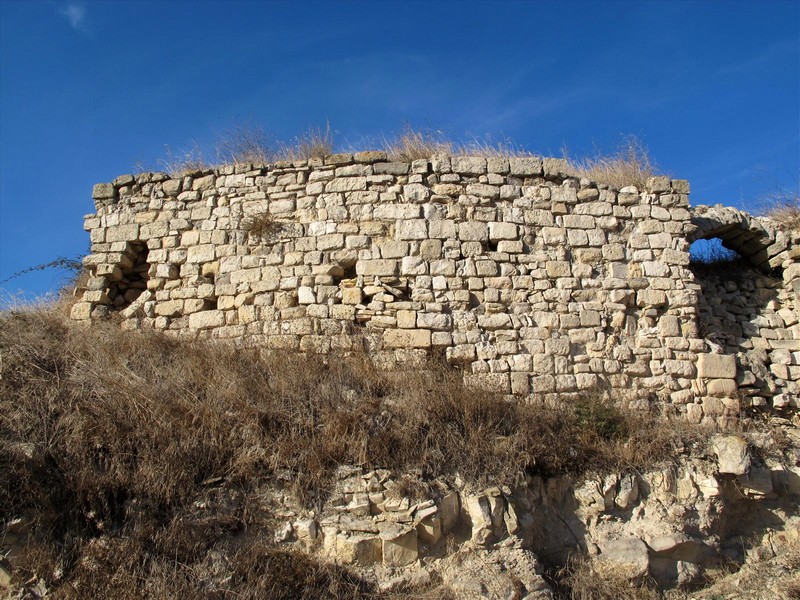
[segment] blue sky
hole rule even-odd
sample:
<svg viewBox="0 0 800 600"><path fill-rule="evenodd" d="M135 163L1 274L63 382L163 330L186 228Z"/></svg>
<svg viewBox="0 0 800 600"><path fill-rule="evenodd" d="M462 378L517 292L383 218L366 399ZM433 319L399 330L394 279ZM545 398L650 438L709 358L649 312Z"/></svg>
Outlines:
<svg viewBox="0 0 800 600"><path fill-rule="evenodd" d="M400 131L405 123L442 130L455 138L511 138L531 151L558 156L565 145L574 156L617 147L623 134L637 135L663 170L692 182L691 203L723 203L754 210L778 184L796 189L800 170L800 2L418 2L81 2L0 0L0 281L22 268L88 252L89 237L82 229L82 215L93 211L91 185L134 171L139 164L160 171L166 145L178 152L195 144L209 149L221 133L240 123L255 123L277 138L289 138L330 121L338 146L356 145ZM64 273L49 271L29 274L0 285L8 293L20 290L31 296L58 289Z"/></svg>

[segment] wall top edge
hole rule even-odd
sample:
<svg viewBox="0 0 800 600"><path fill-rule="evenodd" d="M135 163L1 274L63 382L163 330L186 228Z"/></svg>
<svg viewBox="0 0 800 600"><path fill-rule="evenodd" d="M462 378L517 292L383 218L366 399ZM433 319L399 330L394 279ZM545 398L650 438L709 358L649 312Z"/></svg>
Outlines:
<svg viewBox="0 0 800 600"><path fill-rule="evenodd" d="M223 165L211 168L189 170L174 174L163 172L146 172L120 175L111 182L95 184L92 197L97 200L109 200L116 197L119 189L134 185L155 184L173 180L182 181L188 177L193 179L234 175L255 176L303 171L328 170L355 165L370 165L374 173L399 176L418 174L454 174L470 177L485 175L496 175L515 178L536 178L561 183L570 180L580 182L580 187L591 187L636 193L640 191L689 193L690 189L688 180L672 179L667 176L655 176L648 179L646 189L641 190L635 186L626 186L619 189L604 183L579 177L572 172L567 161L560 158L525 157L439 156L411 161L390 160L384 152L362 152L330 155L326 157L295 161L283 161L270 164L243 163Z"/></svg>

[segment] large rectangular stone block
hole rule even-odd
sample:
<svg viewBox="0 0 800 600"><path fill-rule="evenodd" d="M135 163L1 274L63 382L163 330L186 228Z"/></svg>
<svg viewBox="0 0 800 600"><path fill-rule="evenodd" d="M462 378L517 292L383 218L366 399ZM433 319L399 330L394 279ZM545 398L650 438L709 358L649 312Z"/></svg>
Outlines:
<svg viewBox="0 0 800 600"><path fill-rule="evenodd" d="M387 259L370 259L361 261L356 264L356 272L358 275L373 276L384 276L389 277L397 275L398 267L398 261Z"/></svg>
<svg viewBox="0 0 800 600"><path fill-rule="evenodd" d="M396 329L385 330L383 337L384 345L388 348L427 348L431 346L431 330L413 329L402 330Z"/></svg>
<svg viewBox="0 0 800 600"><path fill-rule="evenodd" d="M736 375L736 359L734 355L712 354L703 354L699 356L697 367L699 377L714 379L733 379Z"/></svg>

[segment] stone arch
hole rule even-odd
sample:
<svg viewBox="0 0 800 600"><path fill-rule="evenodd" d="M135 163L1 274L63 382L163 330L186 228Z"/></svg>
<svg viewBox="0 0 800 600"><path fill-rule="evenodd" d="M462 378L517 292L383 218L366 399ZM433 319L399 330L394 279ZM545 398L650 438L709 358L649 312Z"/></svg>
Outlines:
<svg viewBox="0 0 800 600"><path fill-rule="evenodd" d="M738 209L721 205L709 206L700 205L693 208L692 221L694 229L687 237L690 244L696 240L718 238L722 240L723 246L737 252L756 268L765 273L771 273L780 268L787 255L787 251L790 247L790 239L771 219L756 217Z"/></svg>

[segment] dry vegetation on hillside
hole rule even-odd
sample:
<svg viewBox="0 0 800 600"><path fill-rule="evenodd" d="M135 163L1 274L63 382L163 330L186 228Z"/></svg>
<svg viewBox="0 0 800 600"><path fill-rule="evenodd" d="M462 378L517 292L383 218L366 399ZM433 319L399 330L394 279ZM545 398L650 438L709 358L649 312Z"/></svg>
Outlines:
<svg viewBox="0 0 800 600"><path fill-rule="evenodd" d="M637 413L629 414L591 397L562 408L511 402L493 394L464 389L459 373L439 364L395 375L377 368L363 355L328 358L287 355L270 356L220 345L180 341L155 333L121 332L114 323L87 328L67 321L57 311L41 309L0 314L0 352L3 356L0 403L3 419L0 442L0 512L6 521L18 517L29 523L39 543L29 544L16 576L18 583L40 579L62 597L164 597L163 590L180 591L182 597L209 597L206 580L216 551L225 553L235 597L354 597L375 592L355 575L273 547L268 517L253 509L253 494L268 481L280 481L307 506L314 506L324 500L337 467L345 463L448 477L456 474L475 485L511 480L525 469L550 474L612 468L640 468L671 457L697 434ZM221 487L239 494L239 503L215 507L214 513L199 521L193 509ZM290 591L307 585L306 596Z"/></svg>

